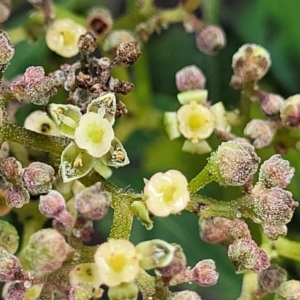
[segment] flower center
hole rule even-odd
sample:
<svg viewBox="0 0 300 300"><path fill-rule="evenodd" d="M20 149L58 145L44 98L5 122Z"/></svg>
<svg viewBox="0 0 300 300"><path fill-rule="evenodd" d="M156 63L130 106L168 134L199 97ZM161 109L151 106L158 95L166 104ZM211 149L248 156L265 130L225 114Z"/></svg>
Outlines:
<svg viewBox="0 0 300 300"><path fill-rule="evenodd" d="M189 120L189 126L190 128L195 130L199 128L202 124L201 119L199 115L200 114L194 113L190 115Z"/></svg>
<svg viewBox="0 0 300 300"><path fill-rule="evenodd" d="M121 272L124 267L125 267L127 258L126 257L124 254L117 254L113 253L109 260L109 265L113 268L115 272Z"/></svg>
<svg viewBox="0 0 300 300"><path fill-rule="evenodd" d="M68 30L66 31L62 31L61 33L63 36L64 40L64 44L66 45L70 45L75 43L75 37L73 33Z"/></svg>
<svg viewBox="0 0 300 300"><path fill-rule="evenodd" d="M171 186L165 187L164 186L163 193L163 198L165 202L170 202L174 200L174 194L176 190L176 186L172 185Z"/></svg>
<svg viewBox="0 0 300 300"><path fill-rule="evenodd" d="M89 137L93 143L100 143L102 141L104 133L103 129L98 127L94 127L90 126L88 130L88 133L87 133Z"/></svg>

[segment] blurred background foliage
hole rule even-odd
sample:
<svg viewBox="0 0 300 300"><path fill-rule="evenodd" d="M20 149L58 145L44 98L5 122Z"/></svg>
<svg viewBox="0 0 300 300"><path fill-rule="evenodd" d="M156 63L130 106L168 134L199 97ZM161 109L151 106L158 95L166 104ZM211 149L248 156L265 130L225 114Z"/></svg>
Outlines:
<svg viewBox="0 0 300 300"><path fill-rule="evenodd" d="M162 117L164 111L174 111L180 107L176 98L175 73L184 66L194 64L201 68L207 77L207 87L209 91L209 98L212 103L222 101L228 110L237 107L239 102L240 94L229 87L232 56L243 43L257 43L269 50L272 58L272 68L259 85L267 91L280 94L285 98L299 92L300 52L300 20L299 15L300 5L299 0L251 0L206 0L217 3L217 11L213 17L215 22L219 23L227 34L227 46L218 56L210 57L199 52L196 47L194 34L186 33L182 24L175 24L158 34L152 35L147 43L142 45L143 55L134 67L130 68L127 73L121 68L115 70L117 76L124 80L128 76L135 84L135 92L122 98L129 110L129 115L123 119L119 120L116 129L116 135L124 144L132 164L114 171L111 181L122 187L141 191L144 185L143 178L149 178L156 172L177 169L183 172L189 180L199 172L205 164L207 156L192 155L181 151L183 139L170 141L164 130ZM207 244L200 240L196 216L184 212L182 215L165 218L155 218L154 228L149 232L136 220L131 238L134 243L153 238L159 238L182 245L191 266L201 259L211 258L215 260L220 277L217 285L210 288L188 287L197 290L204 300L229 300L238 298L241 287L242 275L236 275L224 249L220 246ZM41 65L49 72L58 69L60 64L74 62L75 59L63 59L48 49L42 36L34 41L23 39L20 26L28 26L32 20L32 7L24 0L14 1L13 11L9 20L2 27L8 31L16 42L16 53L10 66L5 75L8 80L23 72L27 67ZM111 10L116 20L120 19L129 11L134 10L135 0L91 0L87 1L69 0L55 2L62 15L69 13L73 16L78 15L81 23L92 6L105 6ZM212 183L201 192L217 199L231 200L240 195L239 189L219 187ZM289 188L293 192L295 200L300 200L299 184L300 172L299 153L290 149L283 157L290 160L298 171ZM97 224L97 243L108 236L112 214ZM300 213L298 208L289 227L289 235L292 239L300 241L299 225ZM37 108L29 104L17 113L17 123L22 124L29 112ZM300 279L300 267L292 262L284 261L294 279ZM172 7L179 3L175 0L156 0L158 7ZM275 151L271 149L258 151L263 160L268 157ZM263 117L255 103L252 116ZM54 101L64 101L66 94L60 92ZM218 144L217 138L211 137L209 142L216 148ZM255 237L260 230L254 225L252 231ZM199 8L195 13L200 17L205 13ZM17 223L12 212L9 218L13 223ZM131 23L122 22L130 29Z"/></svg>

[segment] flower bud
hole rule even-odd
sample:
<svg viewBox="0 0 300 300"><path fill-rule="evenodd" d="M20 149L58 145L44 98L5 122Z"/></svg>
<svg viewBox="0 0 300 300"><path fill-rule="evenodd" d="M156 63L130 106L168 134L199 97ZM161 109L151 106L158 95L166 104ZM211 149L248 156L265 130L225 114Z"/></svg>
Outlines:
<svg viewBox="0 0 300 300"><path fill-rule="evenodd" d="M234 54L232 62L232 66L234 73L243 83L254 82L262 78L267 72L271 64L270 56L266 49L258 45L252 44L245 44Z"/></svg>
<svg viewBox="0 0 300 300"><path fill-rule="evenodd" d="M13 255L6 250L4 249L0 249L0 282L5 282L14 281L20 279L22 275L22 269L19 261L17 257Z"/></svg>
<svg viewBox="0 0 300 300"><path fill-rule="evenodd" d="M52 187L52 183L54 180L54 175L55 171L54 170L51 166L44 163L38 162L34 162L28 165L28 167L24 169L23 176L23 181L26 188L30 194L35 195L43 194L49 192Z"/></svg>
<svg viewBox="0 0 300 300"><path fill-rule="evenodd" d="M58 192L54 190L50 190L46 195L42 196L40 196L39 209L42 214L49 218L54 218L59 222L65 225L66 226L72 226L73 222L73 220L71 216L66 209L66 206L65 201L62 195Z"/></svg>
<svg viewBox="0 0 300 300"><path fill-rule="evenodd" d="M26 299L26 289L23 282L12 282L3 292L4 299L7 300L22 300Z"/></svg>
<svg viewBox="0 0 300 300"><path fill-rule="evenodd" d="M79 36L78 44L78 48L81 53L85 55L89 55L95 51L97 47L97 42L94 36L89 32L86 33Z"/></svg>
<svg viewBox="0 0 300 300"><path fill-rule="evenodd" d="M209 109L208 108L194 102L193 103L184 105L177 111L177 116L179 124L179 130L182 135L193 142L197 142L204 139L208 138L212 133L214 129L214 119Z"/></svg>
<svg viewBox="0 0 300 300"><path fill-rule="evenodd" d="M98 268L100 280L102 282L110 287L119 285L123 282L128 283L134 281L139 271L139 266L138 257L135 248L133 244L126 240L114 240L112 239L107 242L100 245L97 249L94 255L94 260Z"/></svg>
<svg viewBox="0 0 300 300"><path fill-rule="evenodd" d="M176 214L181 212L186 206L190 199L190 198L187 186L188 184L186 179L184 175L178 171L174 170L170 170L165 173L157 173L152 176L150 180L146 182L144 189L145 202L150 212L157 216L165 217L171 214Z"/></svg>
<svg viewBox="0 0 300 300"><path fill-rule="evenodd" d="M235 140L237 141L232 141L224 142L218 147L217 151L212 154L209 159L206 168L210 170L211 175L215 181L222 185L237 186L241 186L245 184L250 180L252 176L257 170L260 159L257 155L253 146L246 142Z"/></svg>
<svg viewBox="0 0 300 300"><path fill-rule="evenodd" d="M138 42L136 41L131 41L129 42L123 42L118 45L116 52L116 58L117 62L120 62L127 65L131 65L135 64L138 59L142 53L138 46Z"/></svg>
<svg viewBox="0 0 300 300"><path fill-rule="evenodd" d="M31 268L40 276L48 274L60 268L67 257L69 250L69 246L62 235L54 229L49 228L47 229L43 229L33 234L30 238L29 242L24 249L24 257L27 261Z"/></svg>
<svg viewBox="0 0 300 300"><path fill-rule="evenodd" d="M280 109L280 117L284 126L288 128L295 129L299 129L300 127L300 94L296 94L286 99Z"/></svg>
<svg viewBox="0 0 300 300"><path fill-rule="evenodd" d="M226 45L226 37L224 32L219 26L213 25L208 25L210 26L206 26L197 33L196 34L196 45L199 50L205 54L210 55L217 55L221 49L222 50Z"/></svg>
<svg viewBox="0 0 300 300"><path fill-rule="evenodd" d="M131 208L133 212L137 217L142 224L149 230L151 230L153 227L153 221L150 219L149 212L145 203L141 201L135 201L131 204Z"/></svg>
<svg viewBox="0 0 300 300"><path fill-rule="evenodd" d="M107 213L109 206L110 208L111 197L110 193L106 192L101 189L101 183L99 182L85 189L80 193L75 196L75 207L78 213L82 215L85 218L91 220L99 220L103 218Z"/></svg>
<svg viewBox="0 0 300 300"><path fill-rule="evenodd" d="M172 260L171 261L167 266L163 267L157 267L155 270L160 276L165 277L172 277L182 272L187 268L187 264L186 257L184 253L182 248L179 245L175 244L170 244L175 247L175 249Z"/></svg>
<svg viewBox="0 0 300 300"><path fill-rule="evenodd" d="M138 297L138 288L135 283L130 282L132 283L121 283L120 285L116 286L110 287L108 291L108 296L110 300L136 300Z"/></svg>
<svg viewBox="0 0 300 300"><path fill-rule="evenodd" d="M197 66L193 65L191 65L183 68L176 73L176 85L178 90L181 91L195 89L200 88L198 89L203 89L205 85L206 79L205 75L202 72Z"/></svg>
<svg viewBox="0 0 300 300"><path fill-rule="evenodd" d="M265 292L270 293L274 293L278 288L281 284L287 280L287 273L284 269L279 266L275 264L271 264L269 268L266 269L259 273L258 278L258 283L260 288Z"/></svg>
<svg viewBox="0 0 300 300"><path fill-rule="evenodd" d="M51 25L48 29L46 35L46 42L48 46L51 50L64 57L71 57L76 55L79 51L77 44L80 36L86 33L86 29L80 25L76 23L70 19L56 19Z"/></svg>
<svg viewBox="0 0 300 300"><path fill-rule="evenodd" d="M192 278L191 278L194 283L196 283L201 286L211 286L216 284L219 276L218 272L216 272L216 266L214 261L210 259L206 259L201 261L196 264L192 270Z"/></svg>
<svg viewBox="0 0 300 300"><path fill-rule="evenodd" d="M20 208L24 205L30 202L30 196L27 190L21 185L10 185L10 187L7 192L6 195L6 199L7 205L11 207Z"/></svg>
<svg viewBox="0 0 300 300"><path fill-rule="evenodd" d="M265 95L260 102L261 109L265 115L270 117L277 116L279 115L280 111L281 108L284 103L284 99L279 95L270 93Z"/></svg>
<svg viewBox="0 0 300 300"><path fill-rule="evenodd" d="M250 137L253 142L254 147L257 149L265 148L271 144L275 131L273 127L272 129L272 124L268 121L256 119L252 119L246 126L244 130L244 133L246 137Z"/></svg>
<svg viewBox="0 0 300 300"><path fill-rule="evenodd" d="M278 154L272 156L261 165L259 175L259 180L264 186L268 188L275 187L286 188L289 183L290 183L295 171L295 169L290 164L288 160L285 160Z"/></svg>
<svg viewBox="0 0 300 300"><path fill-rule="evenodd" d="M0 3L0 24L4 23L8 18L10 16L12 5L11 0L1 0Z"/></svg>
<svg viewBox="0 0 300 300"><path fill-rule="evenodd" d="M0 72L4 72L13 56L15 51L8 36L6 32L0 29Z"/></svg>
<svg viewBox="0 0 300 300"><path fill-rule="evenodd" d="M87 19L87 27L90 32L96 37L101 39L111 31L113 25L113 21L111 13L106 9L101 7L96 7L88 14Z"/></svg>
<svg viewBox="0 0 300 300"><path fill-rule="evenodd" d="M168 300L201 300L201 298L196 292L192 291L185 290L185 291L178 292L171 294Z"/></svg>
<svg viewBox="0 0 300 300"><path fill-rule="evenodd" d="M162 240L155 239L148 241L142 242L136 245L136 250L139 256L139 263L140 267L146 270L161 267L165 267L170 264L174 257L175 247L172 245Z"/></svg>
<svg viewBox="0 0 300 300"><path fill-rule="evenodd" d="M118 46L122 43L125 42L135 42L136 40L131 32L130 32L126 30L114 30L108 35L104 41L103 46L103 50L107 52L112 53L116 51Z"/></svg>
<svg viewBox="0 0 300 300"><path fill-rule="evenodd" d="M270 264L267 254L257 246L255 242L249 236L244 238L235 240L228 248L228 257L233 263L235 267L237 273L241 273L245 271L250 270L257 273L262 271L268 268Z"/></svg>
<svg viewBox="0 0 300 300"><path fill-rule="evenodd" d="M0 249L4 249L13 254L17 251L19 244L19 237L15 227L6 221L2 220L0 220Z"/></svg>
<svg viewBox="0 0 300 300"><path fill-rule="evenodd" d="M23 172L21 163L13 157L9 157L0 160L0 173L6 181L10 182L14 184L22 184L22 174Z"/></svg>
<svg viewBox="0 0 300 300"><path fill-rule="evenodd" d="M296 280L290 280L281 284L275 295L274 300L296 300L300 294L300 281Z"/></svg>

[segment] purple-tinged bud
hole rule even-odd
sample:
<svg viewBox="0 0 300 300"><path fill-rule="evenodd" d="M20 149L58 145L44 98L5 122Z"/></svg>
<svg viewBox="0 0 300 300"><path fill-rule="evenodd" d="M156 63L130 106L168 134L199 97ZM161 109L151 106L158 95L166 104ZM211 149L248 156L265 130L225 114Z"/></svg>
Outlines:
<svg viewBox="0 0 300 300"><path fill-rule="evenodd" d="M275 131L275 130L272 125L269 121L257 119L252 119L246 126L244 130L244 132L245 136L250 138L253 142L254 147L257 149L265 148L271 144Z"/></svg>
<svg viewBox="0 0 300 300"><path fill-rule="evenodd" d="M300 281L296 280L290 280L281 284L275 295L274 300L295 300L299 299L300 291Z"/></svg>
<svg viewBox="0 0 300 300"><path fill-rule="evenodd" d="M27 190L21 185L10 185L10 187L7 192L6 195L6 202L9 207L21 208L24 205L30 202L30 196Z"/></svg>
<svg viewBox="0 0 300 300"><path fill-rule="evenodd" d="M139 48L138 43L137 41L133 41L131 42L123 42L117 47L116 56L116 61L127 65L132 65L136 63L142 52L141 51Z"/></svg>
<svg viewBox="0 0 300 300"><path fill-rule="evenodd" d="M219 276L219 274L216 270L216 266L214 261L210 259L206 259L201 261L196 264L192 270L192 276L191 280L195 283L201 286L211 286L216 284Z"/></svg>
<svg viewBox="0 0 300 300"><path fill-rule="evenodd" d="M65 201L62 195L58 192L54 190L50 190L49 193L43 196L40 196L39 209L42 214L49 218L54 218L65 226L69 226L70 227L74 223L72 218L68 211L66 210L66 206Z"/></svg>
<svg viewBox="0 0 300 300"><path fill-rule="evenodd" d="M228 252L228 257L233 263L235 267L237 273L241 273L248 270L251 270L257 273L262 271L266 269L270 266L270 262L266 253L258 247L256 243L249 237L245 237L247 238L238 239L233 242L233 244L229 245Z"/></svg>
<svg viewBox="0 0 300 300"><path fill-rule="evenodd" d="M201 300L201 298L196 292L192 291L184 290L186 291L182 291L171 294L168 300Z"/></svg>
<svg viewBox="0 0 300 300"><path fill-rule="evenodd" d="M296 94L286 99L280 109L280 117L284 126L293 129L299 129L300 127L300 94Z"/></svg>
<svg viewBox="0 0 300 300"><path fill-rule="evenodd" d="M107 213L111 200L111 194L101 189L101 183L99 182L92 186L85 189L81 192L75 196L75 207L78 213L85 218L91 220L98 220L103 218Z"/></svg>
<svg viewBox="0 0 300 300"><path fill-rule="evenodd" d="M274 94L267 94L261 99L260 103L261 109L265 115L270 117L277 116L279 115L280 111L281 108L284 102L284 100L280 95Z"/></svg>
<svg viewBox="0 0 300 300"><path fill-rule="evenodd" d="M295 169L290 164L288 160L284 160L279 153L271 157L262 164L260 168L259 175L259 180L264 186L268 188L275 187L286 188L289 183L290 183L295 171Z"/></svg>
<svg viewBox="0 0 300 300"><path fill-rule="evenodd" d="M229 225L228 229L228 233L232 236L233 239L238 239L246 237L251 236L250 231L247 224L244 220L240 219L234 219Z"/></svg>
<svg viewBox="0 0 300 300"><path fill-rule="evenodd" d="M199 50L205 54L210 55L217 55L221 49L222 50L226 45L226 37L224 32L219 26L213 25L208 25L210 26L206 26L198 32L196 34L196 45Z"/></svg>
<svg viewBox="0 0 300 300"><path fill-rule="evenodd" d="M191 65L183 68L176 73L176 85L178 90L181 91L189 90L194 89L203 89L205 85L206 79L205 75L202 72L197 66L193 65Z"/></svg>
<svg viewBox="0 0 300 300"><path fill-rule="evenodd" d="M170 264L165 267L157 268L154 270L158 272L159 276L160 275L163 277L173 277L173 276L182 272L187 268L186 264L187 264L185 255L182 248L179 245L175 244L171 244L175 246L175 250L173 258Z"/></svg>
<svg viewBox="0 0 300 300"><path fill-rule="evenodd" d="M243 83L254 82L262 78L267 72L271 64L270 56L266 49L258 45L252 44L246 44L241 47L238 50L233 56L232 65L233 70L235 75L240 78Z"/></svg>
<svg viewBox="0 0 300 300"><path fill-rule="evenodd" d="M232 75L230 82L230 87L236 90L241 90L243 88L244 84L243 79L236 75Z"/></svg>
<svg viewBox="0 0 300 300"><path fill-rule="evenodd" d="M260 288L264 291L268 293L273 293L278 289L281 284L287 280L287 274L286 270L275 264L271 264L269 268L265 270L262 271L258 276L258 283Z"/></svg>
<svg viewBox="0 0 300 300"><path fill-rule="evenodd" d="M101 39L111 31L113 25L113 21L111 13L106 9L104 8L99 8L99 7L94 9L88 14L87 19L87 27L90 32L96 37Z"/></svg>
<svg viewBox="0 0 300 300"><path fill-rule="evenodd" d="M23 181L25 186L29 193L33 195L37 195L46 193L51 190L52 186L52 182L54 181L54 176L55 172L53 168L51 166L44 163L38 162L34 162L28 165L28 167L24 169L23 176Z"/></svg>
<svg viewBox="0 0 300 300"><path fill-rule="evenodd" d="M57 231L53 229L49 228L47 229L43 229L33 234L30 238L29 242L26 246L24 250L24 257L27 261L31 268L40 276L48 274L60 268L67 257L70 250L69 246L62 235Z"/></svg>
<svg viewBox="0 0 300 300"><path fill-rule="evenodd" d="M0 282L7 282L16 280L20 277L22 273L22 269L19 261L18 258L4 249L0 249Z"/></svg>
<svg viewBox="0 0 300 300"><path fill-rule="evenodd" d="M19 243L19 236L14 226L7 222L8 221L0 220L0 249L4 249L13 254L17 251Z"/></svg>
<svg viewBox="0 0 300 300"><path fill-rule="evenodd" d="M24 283L20 282L12 282L3 293L4 299L7 300L22 300L26 299L26 289L24 285Z"/></svg>
<svg viewBox="0 0 300 300"><path fill-rule="evenodd" d="M20 162L13 157L7 157L9 158L1 159L0 162L0 173L3 177L6 180L14 184L18 184L22 183L22 166Z"/></svg>
<svg viewBox="0 0 300 300"><path fill-rule="evenodd" d="M85 55L88 55L92 53L96 50L97 46L97 41L93 35L89 32L82 34L79 38L78 43L78 47L79 51Z"/></svg>
<svg viewBox="0 0 300 300"><path fill-rule="evenodd" d="M8 18L10 16L12 5L11 0L1 0L0 3L0 24L4 23Z"/></svg>
<svg viewBox="0 0 300 300"><path fill-rule="evenodd" d="M277 223L267 222L262 224L263 232L270 240L277 240L279 236L284 236L286 235L288 230L286 225L282 223Z"/></svg>
<svg viewBox="0 0 300 300"><path fill-rule="evenodd" d="M4 71L7 67L15 52L10 40L6 32L0 29L0 72L4 72Z"/></svg>

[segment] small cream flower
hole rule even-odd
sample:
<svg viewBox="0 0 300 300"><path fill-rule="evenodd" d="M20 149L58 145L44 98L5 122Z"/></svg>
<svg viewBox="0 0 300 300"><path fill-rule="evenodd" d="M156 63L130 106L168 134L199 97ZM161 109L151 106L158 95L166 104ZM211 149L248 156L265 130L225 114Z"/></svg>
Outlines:
<svg viewBox="0 0 300 300"><path fill-rule="evenodd" d="M177 113L177 117L179 122L179 130L182 134L184 136L194 142L208 138L212 133L214 129L214 118L210 110L202 105L194 103L184 105L179 109Z"/></svg>
<svg viewBox="0 0 300 300"><path fill-rule="evenodd" d="M175 170L170 170L165 173L157 173L151 177L150 181L147 181L144 189L144 193L147 207L151 213L157 216L165 217L171 214L176 214L182 211L186 206L190 198L188 190L188 184L187 180L184 175L180 172Z"/></svg>
<svg viewBox="0 0 300 300"><path fill-rule="evenodd" d="M98 113L89 112L81 117L79 124L75 131L75 142L78 147L86 150L92 157L99 158L109 151L111 146L111 143L114 137L114 132L112 126L108 120L103 118Z"/></svg>
<svg viewBox="0 0 300 300"><path fill-rule="evenodd" d="M130 242L126 240L109 240L109 241L100 245L97 249L94 256L94 260L98 268L98 270L100 281L109 286L116 286L123 282L127 282L128 283L134 281L139 271L139 266L138 257L134 245Z"/></svg>
<svg viewBox="0 0 300 300"><path fill-rule="evenodd" d="M76 23L70 19L60 19L54 21L49 28L46 35L46 42L48 46L51 50L64 57L70 57L75 56L79 52L78 45L77 46L79 37L87 31L84 27Z"/></svg>

